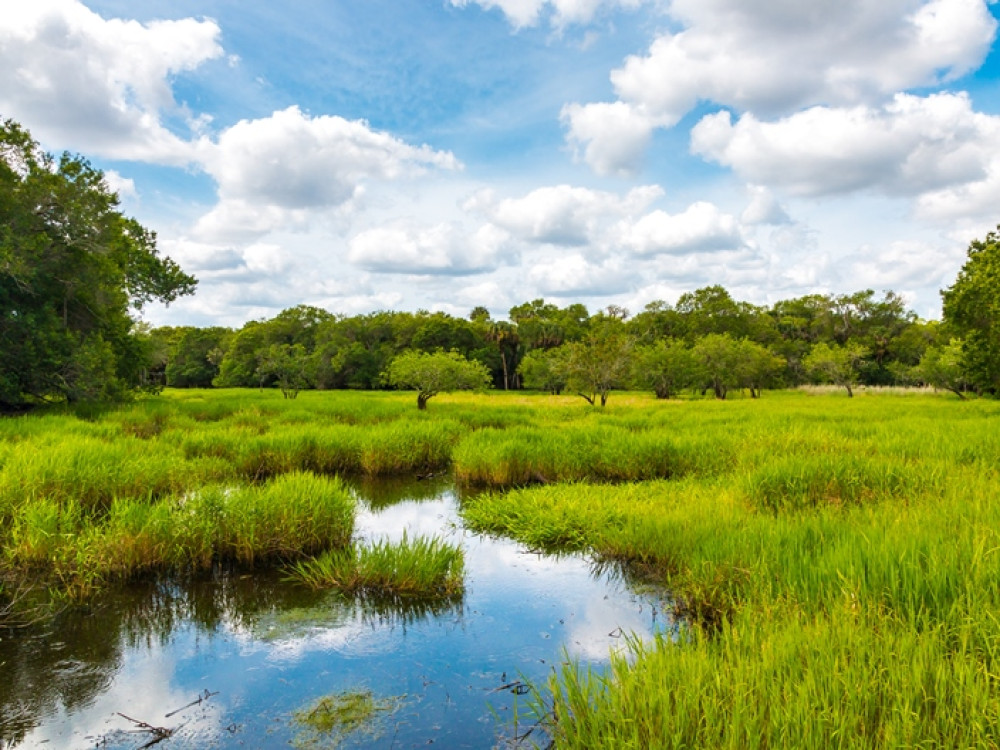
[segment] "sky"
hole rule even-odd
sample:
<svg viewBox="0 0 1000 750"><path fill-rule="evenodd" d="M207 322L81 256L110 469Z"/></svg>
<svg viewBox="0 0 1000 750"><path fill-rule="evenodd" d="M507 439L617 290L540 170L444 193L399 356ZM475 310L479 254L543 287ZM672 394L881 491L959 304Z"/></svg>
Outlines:
<svg viewBox="0 0 1000 750"><path fill-rule="evenodd" d="M954 282L970 243L1000 223L1000 4L989 0L298 0L290 3L225 0L0 0L0 116L21 122L47 151L80 153L104 172L124 211L157 233L159 250L200 279L196 295L143 311L151 325L240 325L304 303L349 316L379 310L438 310L463 317L480 304L501 320L512 306L541 297L560 306L582 301L593 312L613 303L638 313L654 299L674 304L682 293L720 283L737 299L763 305L808 294L895 290L921 318L940 318L940 290Z"/></svg>

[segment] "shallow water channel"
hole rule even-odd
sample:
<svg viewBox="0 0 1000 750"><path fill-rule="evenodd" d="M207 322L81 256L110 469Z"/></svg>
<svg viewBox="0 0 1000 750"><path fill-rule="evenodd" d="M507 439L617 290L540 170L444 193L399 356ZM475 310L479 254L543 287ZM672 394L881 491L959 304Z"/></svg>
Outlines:
<svg viewBox="0 0 1000 750"><path fill-rule="evenodd" d="M527 728L520 680L542 682L567 657L599 668L631 632L642 639L674 626L656 594L637 592L613 570L598 570L582 556L541 556L507 540L484 537L461 527L453 484L446 477L439 480L378 482L357 485L363 502L355 533L361 540L424 534L460 541L466 552L466 593L460 601L440 606L414 606L407 609L356 605L330 593L316 593L282 580L281 574L225 575L192 583L150 583L107 594L85 611L68 612L43 631L0 641L0 748L140 748L158 737L137 722L173 731L156 748L330 747L331 736L317 735L295 719L295 714L330 693L364 690L387 702L372 724L339 738L341 747L509 747ZM538 730L525 743L545 743Z"/></svg>

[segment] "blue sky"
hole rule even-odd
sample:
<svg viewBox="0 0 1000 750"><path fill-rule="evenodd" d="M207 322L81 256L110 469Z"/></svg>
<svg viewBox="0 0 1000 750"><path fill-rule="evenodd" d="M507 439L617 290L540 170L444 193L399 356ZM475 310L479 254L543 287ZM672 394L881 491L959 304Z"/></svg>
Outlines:
<svg viewBox="0 0 1000 750"><path fill-rule="evenodd" d="M464 316L478 304L502 318L512 305L540 297L561 305L581 301L593 310L615 303L638 313L646 303L718 282L739 299L763 304L815 292L844 293L869 288L901 292L921 317L939 316L939 290L953 282L969 243L1000 222L1000 56L996 39L1000 5L982 0L407 0L313 0L286 4L212 1L37 0L4 8L0 21L0 115L21 121L48 150L81 152L105 171L125 210L158 233L160 249L200 279L197 295L145 313L152 324L238 325L304 302L349 315L380 309L432 309Z"/></svg>

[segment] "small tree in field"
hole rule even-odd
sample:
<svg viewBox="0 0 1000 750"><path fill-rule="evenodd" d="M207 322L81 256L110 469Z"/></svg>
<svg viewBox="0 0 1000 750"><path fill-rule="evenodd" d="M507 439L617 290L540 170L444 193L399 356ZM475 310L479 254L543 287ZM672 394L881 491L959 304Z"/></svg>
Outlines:
<svg viewBox="0 0 1000 750"><path fill-rule="evenodd" d="M567 380L565 362L566 350L561 346L551 349L538 349L530 351L521 361L518 370L521 375L525 388L543 390L558 396L566 386Z"/></svg>
<svg viewBox="0 0 1000 750"><path fill-rule="evenodd" d="M607 331L592 331L585 340L563 345L566 351L562 366L568 388L579 395L593 406L599 401L601 408L605 406L611 390L625 386L629 370L633 342L621 332L612 329Z"/></svg>
<svg viewBox="0 0 1000 750"><path fill-rule="evenodd" d="M276 344L271 346L259 356L260 363L257 369L258 376L263 380L269 377L274 377L285 399L295 399L302 388L308 387L309 383L308 371L309 367L309 361L304 348L301 344Z"/></svg>
<svg viewBox="0 0 1000 750"><path fill-rule="evenodd" d="M967 382L963 365L963 341L959 339L952 339L948 345L928 347L915 370L915 374L925 382L935 388L948 390L956 394L960 399L965 400L964 392Z"/></svg>
<svg viewBox="0 0 1000 750"><path fill-rule="evenodd" d="M400 388L416 390L418 410L426 409L427 401L441 392L487 388L491 380L490 373L481 362L471 361L454 351L429 353L411 350L398 355L390 364L383 377L387 384Z"/></svg>
<svg viewBox="0 0 1000 750"><path fill-rule="evenodd" d="M853 387L857 385L859 378L858 366L864 355L864 348L858 345L849 343L843 346L832 346L822 342L813 347L811 351L803 360L803 365L808 373L825 382L830 382L845 388L849 397L853 397Z"/></svg>
<svg viewBox="0 0 1000 750"><path fill-rule="evenodd" d="M652 388L658 399L668 399L674 396L682 389L694 384L701 375L701 369L692 351L680 340L668 342L662 340L650 345L637 347L632 362L632 374L634 385L645 388Z"/></svg>

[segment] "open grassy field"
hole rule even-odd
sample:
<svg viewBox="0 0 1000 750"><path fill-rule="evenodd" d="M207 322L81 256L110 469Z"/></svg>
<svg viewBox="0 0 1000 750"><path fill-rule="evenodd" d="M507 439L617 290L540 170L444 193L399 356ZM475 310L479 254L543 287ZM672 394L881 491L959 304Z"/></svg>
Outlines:
<svg viewBox="0 0 1000 750"><path fill-rule="evenodd" d="M461 561L431 541L364 551L351 546L355 500L339 475L380 476L451 470L466 489L463 516L473 529L515 537L536 548L585 550L597 559L615 560L670 589L684 623L677 634L616 659L609 673L587 674L569 664L554 677L538 710L549 713L560 747L998 747L1000 736L1000 403L924 393L771 393L752 399L658 401L644 394L614 394L604 411L575 398L524 394L442 395L420 413L407 393L303 392L296 401L254 391L175 391L106 412L36 415L0 420L0 555L7 587L32 578L81 599L96 587L162 571L199 571L216 564L287 566L314 586L349 579L359 591L394 590L378 571L404 568L439 591L460 591ZM379 555L416 553L406 566Z"/></svg>

